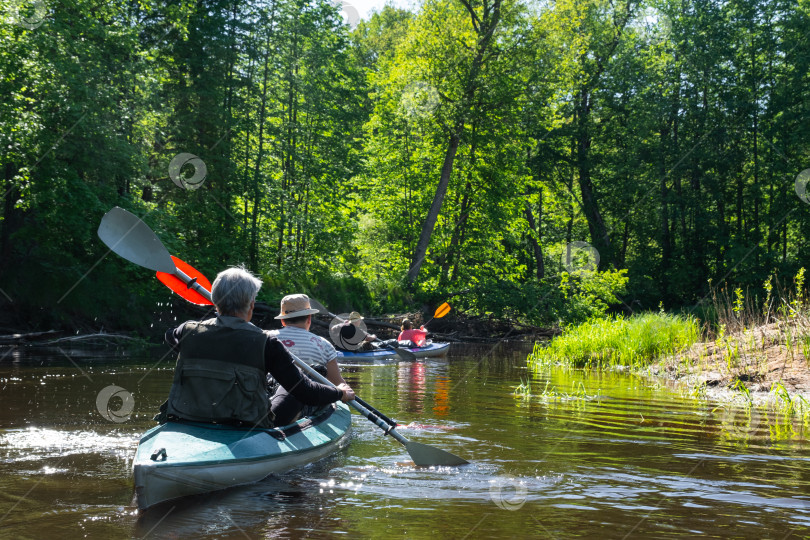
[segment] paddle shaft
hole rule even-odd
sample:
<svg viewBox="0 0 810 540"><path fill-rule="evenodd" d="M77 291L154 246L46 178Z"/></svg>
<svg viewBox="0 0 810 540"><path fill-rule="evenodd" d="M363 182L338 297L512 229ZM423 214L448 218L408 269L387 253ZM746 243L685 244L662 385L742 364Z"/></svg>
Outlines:
<svg viewBox="0 0 810 540"><path fill-rule="evenodd" d="M433 317L421 326L426 326L436 318L442 318L449 313L451 308L449 304L445 302L437 308L435 312Z"/></svg>
<svg viewBox="0 0 810 540"><path fill-rule="evenodd" d="M388 424L393 427L397 427L397 422L391 419L369 404L362 399L356 395L355 399L359 404L365 407L369 410L375 414L381 419Z"/></svg>
<svg viewBox="0 0 810 540"><path fill-rule="evenodd" d="M196 279L197 278L192 278L186 274L181 270L175 266L174 274L185 283L187 287L197 292L207 299L213 303L210 292L199 284Z"/></svg>
<svg viewBox="0 0 810 540"><path fill-rule="evenodd" d="M407 447L409 441L395 430L395 422L392 426L388 424L360 403L359 397L347 403L360 413L360 414L379 427L384 430L385 434L389 434L399 442ZM297 365L305 371L313 378L323 384L334 387L335 385L325 377L315 370L305 362L290 353Z"/></svg>

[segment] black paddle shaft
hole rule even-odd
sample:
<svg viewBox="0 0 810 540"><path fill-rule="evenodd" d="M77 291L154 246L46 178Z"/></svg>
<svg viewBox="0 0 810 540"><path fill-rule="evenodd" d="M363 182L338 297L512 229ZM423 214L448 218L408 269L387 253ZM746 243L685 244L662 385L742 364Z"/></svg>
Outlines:
<svg viewBox="0 0 810 540"><path fill-rule="evenodd" d="M397 427L397 422L391 419L369 404L360 398L355 395L355 401L356 401L368 409L375 414L381 419L393 427Z"/></svg>

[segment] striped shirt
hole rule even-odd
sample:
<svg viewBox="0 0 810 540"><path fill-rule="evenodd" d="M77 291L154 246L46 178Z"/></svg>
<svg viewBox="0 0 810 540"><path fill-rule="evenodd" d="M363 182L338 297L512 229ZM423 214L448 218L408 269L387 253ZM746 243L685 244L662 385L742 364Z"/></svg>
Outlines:
<svg viewBox="0 0 810 540"><path fill-rule="evenodd" d="M310 332L302 328L293 326L285 326L282 329L270 332L270 335L276 337L296 356L311 366L326 366L329 361L336 359L337 353L333 345L325 339Z"/></svg>

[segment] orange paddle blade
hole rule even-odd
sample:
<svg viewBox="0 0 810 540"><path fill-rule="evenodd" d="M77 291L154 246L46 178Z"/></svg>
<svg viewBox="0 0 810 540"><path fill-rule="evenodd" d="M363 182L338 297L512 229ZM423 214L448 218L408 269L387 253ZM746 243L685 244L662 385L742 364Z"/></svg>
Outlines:
<svg viewBox="0 0 810 540"><path fill-rule="evenodd" d="M448 314L451 310L451 306L446 302L442 304L436 309L434 316L434 318L441 318Z"/></svg>
<svg viewBox="0 0 810 540"><path fill-rule="evenodd" d="M187 284L174 274L158 271L156 275L158 279L178 295L191 302L198 305L213 305L212 302L193 289L189 288ZM196 278L197 283L210 292L211 288L211 284L203 274L175 256L171 256L177 268L192 278Z"/></svg>

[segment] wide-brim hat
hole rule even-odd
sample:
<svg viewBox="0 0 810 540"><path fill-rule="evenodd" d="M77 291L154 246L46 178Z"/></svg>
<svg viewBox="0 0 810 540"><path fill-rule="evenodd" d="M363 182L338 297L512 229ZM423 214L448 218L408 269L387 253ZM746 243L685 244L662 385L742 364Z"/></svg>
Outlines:
<svg viewBox="0 0 810 540"><path fill-rule="evenodd" d="M281 300L280 307L280 314L274 319L286 319L305 316L319 313L319 310L312 308L309 297L304 294L295 294L286 296Z"/></svg>
<svg viewBox="0 0 810 540"><path fill-rule="evenodd" d="M362 320L365 318L359 314L361 313L354 311L349 314L348 320L351 322L358 320Z"/></svg>

